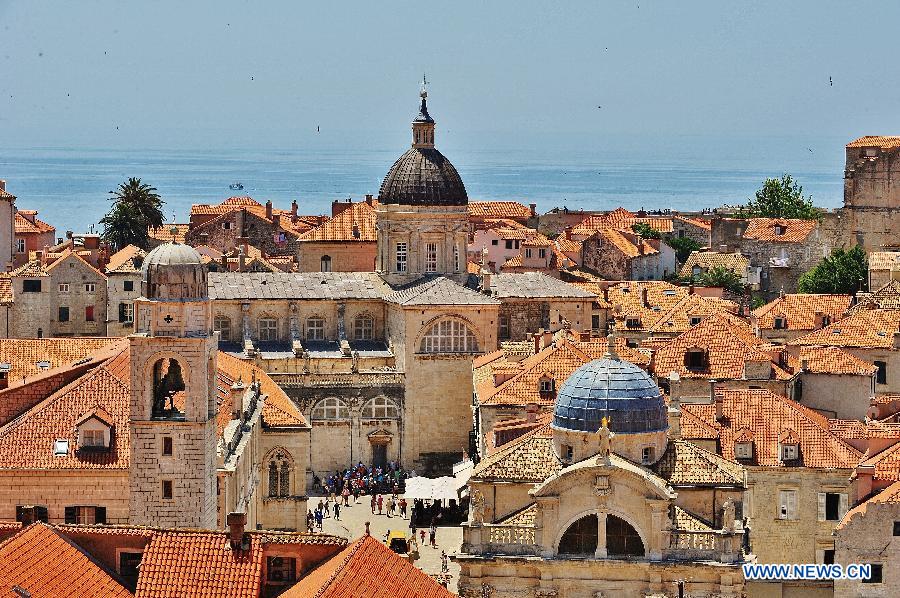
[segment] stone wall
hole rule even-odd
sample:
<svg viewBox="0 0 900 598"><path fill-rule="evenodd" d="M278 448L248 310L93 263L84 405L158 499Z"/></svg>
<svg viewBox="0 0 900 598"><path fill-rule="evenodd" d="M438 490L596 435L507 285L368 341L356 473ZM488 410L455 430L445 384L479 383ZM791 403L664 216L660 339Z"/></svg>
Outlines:
<svg viewBox="0 0 900 598"><path fill-rule="evenodd" d="M129 521L129 499L128 472L124 470L56 470L42 471L20 470L0 470L0 520L15 521L17 505L38 505L48 507L49 524L65 523L65 506L98 506L106 508L107 523L112 524L134 523Z"/></svg>
<svg viewBox="0 0 900 598"><path fill-rule="evenodd" d="M193 245L207 245L223 252L227 252L242 244L242 239L246 238L248 244L261 250L268 255L296 255L298 250L297 236L280 228L278 214L269 220L244 209L239 209L228 213L220 217L192 227L186 235L186 243ZM274 236L277 232L285 232L286 238L285 242L276 242Z"/></svg>
<svg viewBox="0 0 900 598"><path fill-rule="evenodd" d="M331 242L321 241L302 241L298 243L299 253L299 272L322 271L322 256L330 257L331 272L375 272L376 242L350 241Z"/></svg>
<svg viewBox="0 0 900 598"><path fill-rule="evenodd" d="M795 388L795 400L817 411L830 418L864 420L869 406L869 402L874 384L873 376L865 375L835 375L803 372L800 377L802 385L802 395L797 398Z"/></svg>
<svg viewBox="0 0 900 598"><path fill-rule="evenodd" d="M596 273L607 280L629 280L631 271L629 258L614 246L603 242L603 238L597 233L582 242L582 263L583 267Z"/></svg>
<svg viewBox="0 0 900 598"><path fill-rule="evenodd" d="M885 597L895 596L900 582L900 570L896 565L900 560L900 537L893 534L894 522L900 521L900 503L869 503L863 512L857 513L836 532L835 545L835 562L845 566L854 563L883 564L883 582L878 584L855 581L836 581L834 585L834 598Z"/></svg>
<svg viewBox="0 0 900 598"><path fill-rule="evenodd" d="M851 241L863 246L867 251L897 248L900 244L897 232L900 226L900 149L887 150L868 148L846 148L846 161L844 175L844 207L840 214L844 230Z"/></svg>
<svg viewBox="0 0 900 598"><path fill-rule="evenodd" d="M120 304L133 305L134 300L140 296L141 284L141 275L138 271L133 273L112 273L107 276L107 320L106 335L114 337L126 336L134 332L133 311L131 320L121 320L120 315ZM126 281L130 281L132 285L132 291L126 291L124 287Z"/></svg>
<svg viewBox="0 0 900 598"><path fill-rule="evenodd" d="M500 340L522 341L528 339L530 335L541 329L555 331L560 330L563 326L563 320L568 321L572 330L582 331L591 329L591 313L593 301L589 299L517 298L502 298L500 307L497 334ZM508 323L509 335L503 338L500 337L500 321Z"/></svg>

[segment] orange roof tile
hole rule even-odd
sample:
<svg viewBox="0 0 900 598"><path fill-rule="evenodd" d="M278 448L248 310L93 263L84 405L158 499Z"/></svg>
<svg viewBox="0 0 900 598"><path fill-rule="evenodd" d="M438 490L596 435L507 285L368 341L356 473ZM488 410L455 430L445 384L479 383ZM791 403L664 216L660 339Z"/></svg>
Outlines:
<svg viewBox="0 0 900 598"><path fill-rule="evenodd" d="M805 361L807 372L817 374L850 375L872 375L878 370L874 365L858 358L837 347L825 347L803 346L799 352L799 360L796 365L802 366Z"/></svg>
<svg viewBox="0 0 900 598"><path fill-rule="evenodd" d="M503 446L498 450L484 459L472 470L471 480L494 481L542 482L551 475L561 470L563 466L553 449L552 433L549 420L547 423L525 434Z"/></svg>
<svg viewBox="0 0 900 598"><path fill-rule="evenodd" d="M155 229L152 228L148 229L148 237L164 243L171 242L184 243L187 234L190 228L190 224L173 224L167 223L160 227ZM171 229L175 229L174 233Z"/></svg>
<svg viewBox="0 0 900 598"><path fill-rule="evenodd" d="M669 310L688 295L688 288L679 287L663 281L627 281L610 286L607 292L609 300L615 311L614 315L618 326L629 331L645 331L654 325ZM633 321L634 325L628 326L628 321Z"/></svg>
<svg viewBox="0 0 900 598"><path fill-rule="evenodd" d="M353 203L351 207L344 209L341 213L322 224L302 234L298 240L302 241L375 242L377 238L376 231L376 217L375 208L377 202L371 205L365 201Z"/></svg>
<svg viewBox="0 0 900 598"><path fill-rule="evenodd" d="M879 348L893 348L894 337L900 327L900 310L862 310L851 315L822 329L813 332L791 341L788 345L810 345L848 347Z"/></svg>
<svg viewBox="0 0 900 598"><path fill-rule="evenodd" d="M690 278L694 276L694 268L696 267L704 272L715 268L722 267L732 271L741 276L746 276L750 263L750 259L738 253L724 253L713 251L693 251L682 266L679 272L680 276Z"/></svg>
<svg viewBox="0 0 900 598"><path fill-rule="evenodd" d="M852 301L852 296L848 295L828 294L786 294L757 309L752 312L760 329L774 329L775 317L784 318L788 330L814 330L822 324L817 321L817 313L829 317L832 322L839 320L850 306Z"/></svg>
<svg viewBox="0 0 900 598"><path fill-rule="evenodd" d="M863 455L832 430L826 417L796 402L763 389L744 389L740 390L717 390L717 396L722 396L724 420L720 421L715 420L716 405L682 403L682 412L692 414L708 425L718 430L722 457L734 461L735 437L745 429L752 431L754 444L754 460L751 465L783 467L778 447L778 438L786 432L796 435L800 448L800 460L804 467L853 469ZM693 438L691 426L684 426L684 416L682 422L682 436L687 439Z"/></svg>
<svg viewBox="0 0 900 598"><path fill-rule="evenodd" d="M247 196L232 196L215 205L207 204L193 204L190 211L191 215L223 214L243 207L252 209L257 208L265 210L263 205L251 197Z"/></svg>
<svg viewBox="0 0 900 598"><path fill-rule="evenodd" d="M492 218L527 219L532 216L530 207L514 201L470 201L467 206L468 212L470 218Z"/></svg>
<svg viewBox="0 0 900 598"><path fill-rule="evenodd" d="M146 256L146 252L140 248L134 245L128 245L115 253L110 257L106 267L106 272L139 272L141 267L137 265L137 261L141 260Z"/></svg>
<svg viewBox="0 0 900 598"><path fill-rule="evenodd" d="M816 229L818 223L814 220L794 219L750 218L742 238L755 240L785 243L799 243L805 241L811 232ZM782 229L781 234L776 234L776 226Z"/></svg>
<svg viewBox="0 0 900 598"><path fill-rule="evenodd" d="M900 442L897 442L873 456L869 457L860 463L860 466L869 467L874 467L874 478L880 480L890 480L895 481L900 480Z"/></svg>
<svg viewBox="0 0 900 598"><path fill-rule="evenodd" d="M836 527L836 529L841 529L851 523L854 518L863 517L870 506L880 504L892 504L900 503L900 480L892 484L874 496L847 511L841 521Z"/></svg>
<svg viewBox="0 0 900 598"><path fill-rule="evenodd" d="M55 233L55 227L34 217L38 213L35 211L18 210L15 215L15 235L32 234ZM27 218L26 214L33 218L34 222Z"/></svg>
<svg viewBox="0 0 900 598"><path fill-rule="evenodd" d="M228 534L213 532L169 532L156 534L143 554L135 597L144 598L179 598L189 596L196 598L213 598L239 596L260 596L263 566L263 552L260 539L253 534L249 534L250 547L247 551L231 549Z"/></svg>
<svg viewBox="0 0 900 598"><path fill-rule="evenodd" d="M721 313L736 314L738 310L738 305L732 301L721 299L704 297L696 294L688 294L661 315L655 323L648 327L649 332L657 334L679 334L685 332L708 317Z"/></svg>
<svg viewBox="0 0 900 598"><path fill-rule="evenodd" d="M882 149L891 149L900 148L900 136L863 136L847 144L846 148L853 148L878 147Z"/></svg>
<svg viewBox="0 0 900 598"><path fill-rule="evenodd" d="M0 578L5 595L15 595L14 586L26 591L31 598L58 598L94 596L99 597L132 597L131 593L124 587L92 557L53 528L42 523L35 523L0 544Z"/></svg>
<svg viewBox="0 0 900 598"><path fill-rule="evenodd" d="M260 368L252 363L241 360L225 352L218 352L217 362L221 380L226 384L229 391L234 382L240 379L247 385L254 378L260 382L262 392L267 395L263 411L263 419L266 427L307 427L308 425L303 415L281 387L275 382ZM221 410L230 413L230 409Z"/></svg>
<svg viewBox="0 0 900 598"><path fill-rule="evenodd" d="M707 230L711 230L711 223L707 220L700 218L690 217L678 215L673 215L672 218Z"/></svg>
<svg viewBox="0 0 900 598"><path fill-rule="evenodd" d="M339 553L312 571L281 596L287 598L452 598L452 594L404 558L400 557L376 538L366 535L352 543Z"/></svg>
<svg viewBox="0 0 900 598"><path fill-rule="evenodd" d="M95 337L71 337L67 338L31 339L0 339L0 363L10 364L11 368L7 377L11 381L41 373L46 370L38 367L38 362L48 361L51 369L80 360L93 354L100 349L114 344L122 340L117 338Z"/></svg>
<svg viewBox="0 0 900 598"><path fill-rule="evenodd" d="M100 271L82 257L83 252L72 251L72 248L66 248L53 262L46 266L46 271L49 273L62 264L70 257L79 262L90 271L105 281L106 275Z"/></svg>
<svg viewBox="0 0 900 598"><path fill-rule="evenodd" d="M14 300L12 288L12 281L9 275L5 273L0 273L0 305L11 305Z"/></svg>
<svg viewBox="0 0 900 598"><path fill-rule="evenodd" d="M641 239L640 246L638 244L638 235L609 228L597 230L594 234L602 238L604 245L608 244L614 247L627 257L636 257L642 255L650 255L659 253L659 250L651 244L650 240L645 239Z"/></svg>

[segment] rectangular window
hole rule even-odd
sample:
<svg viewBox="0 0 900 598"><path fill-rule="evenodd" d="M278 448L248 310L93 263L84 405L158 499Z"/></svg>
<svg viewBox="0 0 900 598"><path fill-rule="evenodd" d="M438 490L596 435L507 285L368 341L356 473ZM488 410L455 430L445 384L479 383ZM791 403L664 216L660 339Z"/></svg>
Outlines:
<svg viewBox="0 0 900 598"><path fill-rule="evenodd" d="M162 498L168 500L173 499L173 481L169 480L164 480L161 482L162 492Z"/></svg>
<svg viewBox="0 0 900 598"><path fill-rule="evenodd" d="M130 588L135 588L137 584L140 563L142 556L142 552L123 552L119 553L118 573Z"/></svg>
<svg viewBox="0 0 900 598"><path fill-rule="evenodd" d="M493 239L491 242L492 246L497 246L499 245L499 241L497 239Z"/></svg>
<svg viewBox="0 0 900 598"><path fill-rule="evenodd" d="M798 445L794 444L781 444L781 461L789 461L797 459L799 455L799 449Z"/></svg>
<svg viewBox="0 0 900 598"><path fill-rule="evenodd" d="M431 273L437 271L437 244L429 242L425 244L425 272Z"/></svg>
<svg viewBox="0 0 900 598"><path fill-rule="evenodd" d="M103 430L82 430L82 446L89 447L102 447L106 446L105 433Z"/></svg>
<svg viewBox="0 0 900 598"><path fill-rule="evenodd" d="M862 581L862 583L877 583L879 584L883 582L883 564L873 563L871 565L871 574L870 578Z"/></svg>
<svg viewBox="0 0 900 598"><path fill-rule="evenodd" d="M753 447L752 443L748 442L739 442L741 443L736 443L734 451L736 459L752 459L753 453Z"/></svg>
<svg viewBox="0 0 900 598"><path fill-rule="evenodd" d="M16 252L19 253L25 253L25 240L20 238L16 240Z"/></svg>
<svg viewBox="0 0 900 598"><path fill-rule="evenodd" d="M48 509L44 506L32 506L16 505L16 513L15 520L22 523L25 519L25 509L32 510L32 516L34 520L46 523L48 522Z"/></svg>
<svg viewBox="0 0 900 598"><path fill-rule="evenodd" d="M825 519L828 521L835 521L839 520L839 495L836 493L825 493Z"/></svg>
<svg viewBox="0 0 900 598"><path fill-rule="evenodd" d="M93 322L95 320L94 313L94 306L86 306L85 309L85 321L89 322Z"/></svg>
<svg viewBox="0 0 900 598"><path fill-rule="evenodd" d="M325 340L325 321L321 318L309 318L307 321L307 332L306 336L307 340Z"/></svg>
<svg viewBox="0 0 900 598"><path fill-rule="evenodd" d="M119 304L119 323L129 323L133 322L133 312L134 308L132 303L127 303L123 302Z"/></svg>
<svg viewBox="0 0 900 598"><path fill-rule="evenodd" d="M654 458L655 450L654 452L654 447L644 447L642 450L642 464L649 464L653 462Z"/></svg>
<svg viewBox="0 0 900 598"><path fill-rule="evenodd" d="M68 293L70 292L70 288L68 283L59 283L58 288L59 293Z"/></svg>
<svg viewBox="0 0 900 598"><path fill-rule="evenodd" d="M95 283L85 283L84 286L84 291L90 293L96 292L95 291Z"/></svg>
<svg viewBox="0 0 900 598"><path fill-rule="evenodd" d="M600 326L600 315L598 314L592 314L591 319L591 324L592 330L599 330Z"/></svg>
<svg viewBox="0 0 900 598"><path fill-rule="evenodd" d="M407 261L408 255L407 250L407 246L406 242L396 243L396 272L402 273L407 271Z"/></svg>
<svg viewBox="0 0 900 598"><path fill-rule="evenodd" d="M66 506L64 509L64 519L65 523L74 524L106 524L106 508L94 506Z"/></svg>
<svg viewBox="0 0 900 598"><path fill-rule="evenodd" d="M274 318L260 318L258 323L259 333L259 340L264 341L273 341L277 340L277 320Z"/></svg>
<svg viewBox="0 0 900 598"><path fill-rule="evenodd" d="M894 521L893 524L893 536L900 536L900 521Z"/></svg>
<svg viewBox="0 0 900 598"><path fill-rule="evenodd" d="M785 520L797 520L797 490L780 490L779 495L778 518Z"/></svg>
<svg viewBox="0 0 900 598"><path fill-rule="evenodd" d="M780 317L774 319L774 329L786 329L787 327L787 323L785 318L780 318Z"/></svg>
<svg viewBox="0 0 900 598"><path fill-rule="evenodd" d="M232 223L229 221L226 221L222 222L222 229L225 230L230 230L232 227Z"/></svg>
<svg viewBox="0 0 900 598"><path fill-rule="evenodd" d="M564 453L564 458L566 462L572 462L574 455L574 448L570 445L562 445L563 455Z"/></svg>
<svg viewBox="0 0 900 598"><path fill-rule="evenodd" d="M173 437L169 436L164 436L162 439L162 456L173 456L174 449L173 446Z"/></svg>
<svg viewBox="0 0 900 598"><path fill-rule="evenodd" d="M538 252L538 257L541 259L545 259L546 257L546 249L541 248Z"/></svg>
<svg viewBox="0 0 900 598"><path fill-rule="evenodd" d="M510 250L513 249L513 241L511 240L505 240L505 248Z"/></svg>
<svg viewBox="0 0 900 598"><path fill-rule="evenodd" d="M877 369L875 378L877 384L887 384L887 365L885 361L874 361L873 363Z"/></svg>
<svg viewBox="0 0 900 598"><path fill-rule="evenodd" d="M818 502L818 521L840 521L846 513L848 506L848 495L844 493L830 492L822 492L817 494Z"/></svg>
<svg viewBox="0 0 900 598"><path fill-rule="evenodd" d="M130 280L127 280L123 281L123 290L126 292L132 292L134 289L134 281Z"/></svg>
<svg viewBox="0 0 900 598"><path fill-rule="evenodd" d="M41 293L41 280L27 279L23 281L23 292L28 293Z"/></svg>
<svg viewBox="0 0 900 598"><path fill-rule="evenodd" d="M823 551L823 564L834 564L835 550L833 549L828 549Z"/></svg>
<svg viewBox="0 0 900 598"><path fill-rule="evenodd" d="M69 307L63 306L58 307L58 322L69 322Z"/></svg>
<svg viewBox="0 0 900 598"><path fill-rule="evenodd" d="M275 583L290 583L296 581L296 559L291 557L271 556L267 558L267 581Z"/></svg>
<svg viewBox="0 0 900 598"><path fill-rule="evenodd" d="M532 249L530 248L526 248L525 251L525 258L528 259L532 258Z"/></svg>
<svg viewBox="0 0 900 598"><path fill-rule="evenodd" d="M454 247L454 270L455 272L459 272L461 268L460 267L460 254L459 249L458 247Z"/></svg>
<svg viewBox="0 0 900 598"><path fill-rule="evenodd" d="M510 337L509 316L499 316L499 326L498 335L501 340L508 340Z"/></svg>

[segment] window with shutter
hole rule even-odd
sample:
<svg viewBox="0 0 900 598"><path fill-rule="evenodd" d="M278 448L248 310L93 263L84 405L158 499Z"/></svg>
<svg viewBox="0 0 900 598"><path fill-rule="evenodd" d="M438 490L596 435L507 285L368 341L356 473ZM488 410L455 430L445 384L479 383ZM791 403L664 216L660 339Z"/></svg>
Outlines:
<svg viewBox="0 0 900 598"><path fill-rule="evenodd" d="M819 521L826 521L826 493L821 492L817 494L817 512L818 510L817 519Z"/></svg>
<svg viewBox="0 0 900 598"><path fill-rule="evenodd" d="M786 520L797 520L797 490L781 490L779 493L779 507L778 518Z"/></svg>
<svg viewBox="0 0 900 598"><path fill-rule="evenodd" d="M72 524L76 523L77 512L77 508L74 506L68 506L64 508L64 522L68 524Z"/></svg>

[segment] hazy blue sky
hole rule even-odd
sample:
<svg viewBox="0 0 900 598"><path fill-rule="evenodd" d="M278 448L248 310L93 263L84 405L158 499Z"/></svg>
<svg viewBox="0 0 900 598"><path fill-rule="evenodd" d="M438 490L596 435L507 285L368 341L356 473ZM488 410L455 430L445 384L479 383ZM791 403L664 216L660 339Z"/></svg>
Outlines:
<svg viewBox="0 0 900 598"><path fill-rule="evenodd" d="M202 146L309 147L319 125L331 143L391 147L406 143L420 76L427 71L439 135L495 146L539 143L542 138L622 136L744 135L852 138L863 133L900 133L900 78L896 61L900 2L651 2L647 0L624 2L298 2L0 2L0 138L5 146Z"/></svg>

